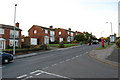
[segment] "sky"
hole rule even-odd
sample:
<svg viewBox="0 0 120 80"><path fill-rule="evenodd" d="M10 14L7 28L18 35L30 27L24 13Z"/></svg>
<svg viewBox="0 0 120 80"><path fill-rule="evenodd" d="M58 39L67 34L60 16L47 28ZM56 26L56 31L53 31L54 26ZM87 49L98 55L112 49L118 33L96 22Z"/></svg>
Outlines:
<svg viewBox="0 0 120 80"><path fill-rule="evenodd" d="M53 28L62 28L66 29L71 28L73 32L74 31L87 32L91 33L97 37L98 38L102 36L105 37L109 36L111 33L111 24L105 22L112 22L113 33L119 34L118 33L118 1L120 0L1 0L0 3L0 24L13 25L14 25L14 16L15 4L17 4L16 11L16 22L19 22L20 24L20 29L22 29L22 35L28 35L28 31L32 26L33 25L37 25L45 27L53 26Z"/></svg>

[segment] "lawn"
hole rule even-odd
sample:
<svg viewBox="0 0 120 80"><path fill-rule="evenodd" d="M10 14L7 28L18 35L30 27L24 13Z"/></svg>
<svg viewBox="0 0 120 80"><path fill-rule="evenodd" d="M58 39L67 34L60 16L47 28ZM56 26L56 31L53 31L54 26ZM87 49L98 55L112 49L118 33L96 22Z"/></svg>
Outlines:
<svg viewBox="0 0 120 80"><path fill-rule="evenodd" d="M76 46L78 44L64 44L65 48L66 47ZM49 44L50 47L59 47L59 44Z"/></svg>
<svg viewBox="0 0 120 80"><path fill-rule="evenodd" d="M97 49L95 50L101 50L113 45L115 43L112 43L108 45L107 43L104 47L95 48Z"/></svg>

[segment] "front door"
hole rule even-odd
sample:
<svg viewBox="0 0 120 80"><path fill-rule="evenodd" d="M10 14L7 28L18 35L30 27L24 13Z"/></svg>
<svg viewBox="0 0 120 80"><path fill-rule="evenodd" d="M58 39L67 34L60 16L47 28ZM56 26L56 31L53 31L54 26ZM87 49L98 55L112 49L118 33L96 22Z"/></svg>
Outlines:
<svg viewBox="0 0 120 80"><path fill-rule="evenodd" d="M0 40L0 49L5 49L5 44L3 40Z"/></svg>
<svg viewBox="0 0 120 80"><path fill-rule="evenodd" d="M49 44L49 37L48 36L44 36L44 44Z"/></svg>

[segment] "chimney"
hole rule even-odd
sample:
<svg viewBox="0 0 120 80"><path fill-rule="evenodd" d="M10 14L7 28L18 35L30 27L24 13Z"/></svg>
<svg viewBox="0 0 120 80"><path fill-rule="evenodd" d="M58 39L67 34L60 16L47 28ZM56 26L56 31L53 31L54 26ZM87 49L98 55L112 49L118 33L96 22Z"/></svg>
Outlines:
<svg viewBox="0 0 120 80"><path fill-rule="evenodd" d="M52 29L53 27L54 26L50 26L48 27Z"/></svg>
<svg viewBox="0 0 120 80"><path fill-rule="evenodd" d="M19 28L19 23L17 21L16 26L17 27Z"/></svg>
<svg viewBox="0 0 120 80"><path fill-rule="evenodd" d="M71 28L69 28L67 29L71 31Z"/></svg>

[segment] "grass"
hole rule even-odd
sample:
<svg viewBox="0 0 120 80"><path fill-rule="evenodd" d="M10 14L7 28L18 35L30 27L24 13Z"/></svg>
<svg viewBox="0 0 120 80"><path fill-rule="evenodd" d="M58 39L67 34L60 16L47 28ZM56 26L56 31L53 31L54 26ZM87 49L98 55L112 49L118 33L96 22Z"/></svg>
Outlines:
<svg viewBox="0 0 120 80"><path fill-rule="evenodd" d="M100 50L104 49L113 45L115 43L112 43L108 45L107 43L104 47L102 47L96 48L96 50Z"/></svg>
<svg viewBox="0 0 120 80"><path fill-rule="evenodd" d="M66 47L76 46L78 44L64 44L65 48ZM59 47L59 44L49 44L50 47Z"/></svg>

